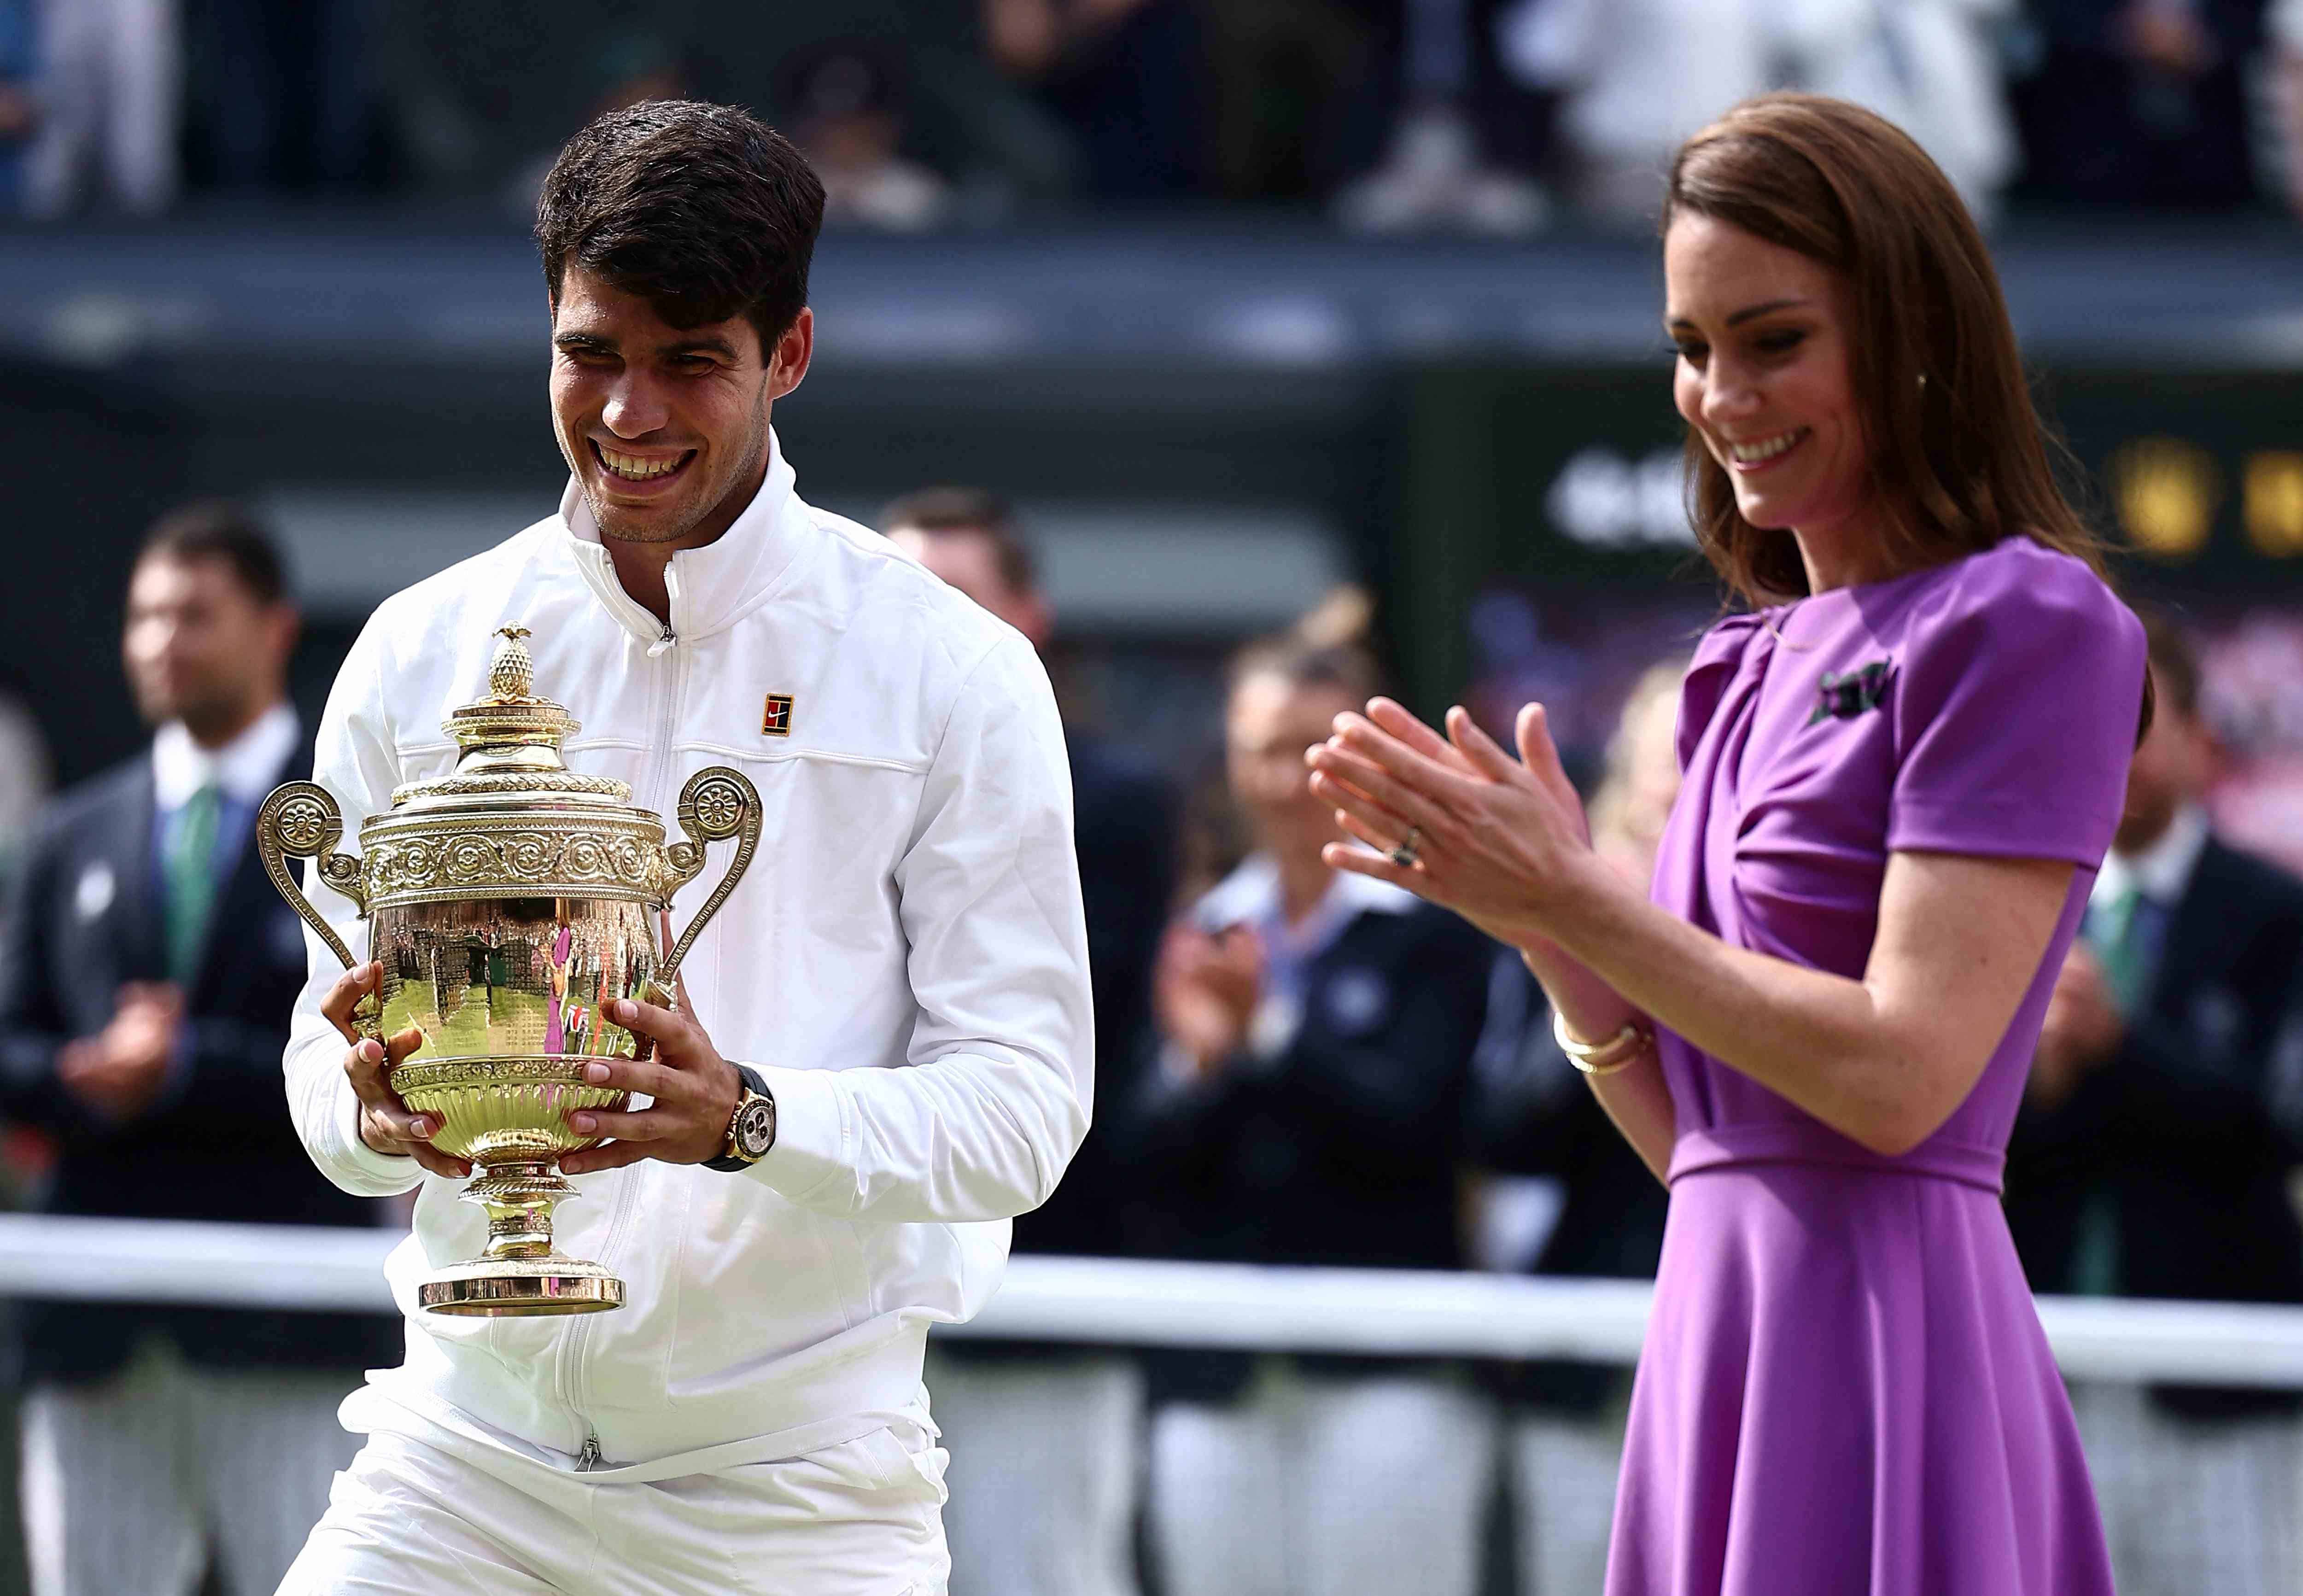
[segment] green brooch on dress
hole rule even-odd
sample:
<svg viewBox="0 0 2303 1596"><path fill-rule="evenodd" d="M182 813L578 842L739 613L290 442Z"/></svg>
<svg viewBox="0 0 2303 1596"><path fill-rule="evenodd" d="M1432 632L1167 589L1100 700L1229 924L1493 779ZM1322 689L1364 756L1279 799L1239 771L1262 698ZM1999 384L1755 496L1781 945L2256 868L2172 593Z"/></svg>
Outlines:
<svg viewBox="0 0 2303 1596"><path fill-rule="evenodd" d="M1818 701L1807 724L1810 726L1827 718L1847 720L1879 707L1884 701L1891 671L1891 663L1884 660L1869 663L1845 672L1824 672L1818 681Z"/></svg>

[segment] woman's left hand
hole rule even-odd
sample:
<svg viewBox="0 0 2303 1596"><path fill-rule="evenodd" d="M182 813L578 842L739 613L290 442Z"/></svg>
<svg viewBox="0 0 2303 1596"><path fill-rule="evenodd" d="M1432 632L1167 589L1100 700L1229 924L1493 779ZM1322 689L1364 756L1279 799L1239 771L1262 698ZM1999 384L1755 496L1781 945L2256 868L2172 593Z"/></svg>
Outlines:
<svg viewBox="0 0 2303 1596"><path fill-rule="evenodd" d="M1393 700L1370 700L1367 715L1339 715L1333 737L1307 752L1314 793L1335 806L1337 826L1375 851L1330 843L1322 855L1330 866L1394 882L1459 914L1497 940L1523 950L1548 940L1546 927L1565 898L1586 885L1614 881L1591 849L1582 803L1562 767L1540 705L1525 705L1518 716L1515 733L1522 757L1515 762L1458 706L1449 710L1444 739ZM1391 850L1405 847L1414 862L1396 863Z"/></svg>

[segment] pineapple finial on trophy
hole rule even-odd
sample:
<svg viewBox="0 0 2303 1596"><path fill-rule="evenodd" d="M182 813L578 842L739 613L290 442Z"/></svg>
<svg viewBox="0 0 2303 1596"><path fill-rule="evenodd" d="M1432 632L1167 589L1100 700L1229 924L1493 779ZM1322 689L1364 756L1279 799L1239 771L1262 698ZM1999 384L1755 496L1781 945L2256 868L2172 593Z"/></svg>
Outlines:
<svg viewBox="0 0 2303 1596"><path fill-rule="evenodd" d="M492 661L489 677L490 690L498 699L525 699L533 696L534 671L532 657L523 640L531 635L527 628L514 625L498 629L497 635L504 639Z"/></svg>

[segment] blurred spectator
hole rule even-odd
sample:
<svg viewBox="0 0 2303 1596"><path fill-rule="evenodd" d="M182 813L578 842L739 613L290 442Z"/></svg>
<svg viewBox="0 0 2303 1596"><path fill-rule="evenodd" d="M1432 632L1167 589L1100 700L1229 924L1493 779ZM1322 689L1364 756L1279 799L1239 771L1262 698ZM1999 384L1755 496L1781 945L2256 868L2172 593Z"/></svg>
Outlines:
<svg viewBox="0 0 2303 1596"><path fill-rule="evenodd" d="M1486 1025L1475 1055L1470 1136L1472 1159L1483 1168L1542 1181L1555 1220L1545 1234L1522 1241L1520 1256L1488 1261L1540 1274L1652 1279L1659 1258L1666 1192L1620 1134L1555 1042L1548 1001L1516 952L1506 949L1495 958ZM1534 1595L1599 1590L1603 1586L1632 1371L1617 1365L1551 1360L1506 1367L1497 1377L1513 1414L1507 1439L1523 1590ZM1629 878L1645 885L1680 781L1675 730L1684 659L1674 659L1645 672L1625 703L1589 815L1594 848ZM1490 1200L1514 1193L1512 1182L1490 1187Z"/></svg>
<svg viewBox="0 0 2303 1596"><path fill-rule="evenodd" d="M1226 722L1229 776L1258 850L1168 930L1155 980L1155 1010L1165 1042L1133 1131L1145 1165L1146 1220L1168 1253L1217 1261L1445 1269L1460 1265L1458 1163L1470 1055L1480 1028L1492 944L1462 922L1387 884L1327 866L1320 850L1337 837L1331 812L1310 792L1303 754L1379 685L1363 650L1289 636L1249 648L1235 664ZM1168 1596L1342 1596L1373 1592L1465 1596L1476 1587L1479 1530L1492 1471L1490 1409L1447 1364L1423 1359L1175 1353L1155 1356L1151 1459L1152 1540Z"/></svg>
<svg viewBox="0 0 2303 1596"><path fill-rule="evenodd" d="M1187 0L980 0L986 47L995 65L1013 81L1027 87L1068 126L1081 145L1089 188L1099 197L1122 200L1171 197L1193 192L1202 177L1201 92L1205 64L1197 18Z"/></svg>
<svg viewBox="0 0 2303 1596"><path fill-rule="evenodd" d="M1592 214L1619 224L1649 225L1660 206L1666 171L1677 144L1739 100L1771 88L1800 88L1855 100L1900 124L1928 149L1978 215L1987 215L2016 159L1998 72L1995 31L2016 0L1814 0L1784 8L1747 0L1519 0L1500 22L1503 56L1522 82L1564 96L1560 129L1573 153L1575 197Z"/></svg>
<svg viewBox="0 0 2303 1596"><path fill-rule="evenodd" d="M1492 234L1520 235L1540 228L1548 218L1549 202L1532 178L1499 162L1493 75L1480 70L1494 60L1491 0L1400 0L1394 12L1397 48L1380 52L1379 59L1398 61L1396 112L1382 162L1337 196L1337 215L1347 226L1377 232L1455 227Z"/></svg>
<svg viewBox="0 0 2303 1596"><path fill-rule="evenodd" d="M157 214L173 203L179 184L177 146L182 63L178 0L38 0L40 121L26 173L26 209L35 216L57 217L79 207L93 171L100 169L102 192L114 206L137 215Z"/></svg>
<svg viewBox="0 0 2303 1596"><path fill-rule="evenodd" d="M207 0L201 14L207 24L212 102L207 106L217 182L227 189L251 190L284 186L347 187L366 176L378 94L374 65L384 0Z"/></svg>
<svg viewBox="0 0 2303 1596"><path fill-rule="evenodd" d="M15 214L23 207L22 173L26 151L38 125L33 0L0 0L0 217Z"/></svg>
<svg viewBox="0 0 2303 1596"><path fill-rule="evenodd" d="M692 91L682 58L664 38L652 32L611 34L591 55L588 80L598 86L583 116L586 122L608 113L654 101L688 98ZM518 169L504 191L510 210L532 222L544 179L559 157L563 139L534 152Z"/></svg>
<svg viewBox="0 0 2303 1596"><path fill-rule="evenodd" d="M163 519L133 567L123 655L139 707L158 730L149 753L63 795L28 852L0 921L0 1115L47 1131L61 1151L39 1208L55 1213L284 1223L373 1224L376 1205L343 1195L316 1172L291 1130L280 1081L289 1010L306 977L304 930L268 881L251 843L253 815L271 786L310 769L309 747L282 689L299 622L271 543L229 507L207 505ZM398 1326L378 1316L54 1303L24 1307L23 1508L35 1592L190 1594L213 1551L224 1592L257 1596L273 1591L326 1504L330 1477L355 1451L334 1411L362 1371L398 1358Z"/></svg>
<svg viewBox="0 0 2303 1596"><path fill-rule="evenodd" d="M2007 1209L2012 1232L2035 1289L2171 1298L2303 1303L2303 1236L2286 1191L2303 1130L2303 882L2216 840L2202 806L2215 754L2199 712L2199 669L2189 641L2162 617L2146 624L2157 715L2133 758L2123 817L2051 1001L2008 1162ZM2136 1596L2265 1596L2303 1589L2303 1399L2296 1392L2086 1385L2073 1394L2122 1592Z"/></svg>
<svg viewBox="0 0 2303 1596"><path fill-rule="evenodd" d="M0 889L11 879L48 794L52 773L48 751L37 722L23 703L13 695L0 692Z"/></svg>
<svg viewBox="0 0 2303 1596"><path fill-rule="evenodd" d="M1134 1590L1132 1535L1143 1406L1141 1369L1130 1355L1093 1347L970 1341L937 1342L932 1373L936 1414L954 1455L945 1519L956 1589L1021 1596L1126 1596ZM1149 1056L1151 970L1174 887L1174 823L1167 785L1126 751L1079 726L1067 725L1076 840L1086 917L1096 1025L1095 1123L1050 1202L1014 1221L1017 1251L1099 1255L1120 1252L1119 1221L1128 1194L1111 1152L1116 1127L1141 1090L1141 1065ZM1044 651L1055 627L1031 553L1001 501L979 490L942 487L898 499L882 517L889 538Z"/></svg>
<svg viewBox="0 0 2303 1596"><path fill-rule="evenodd" d="M901 157L907 86L903 56L893 47L870 39L842 39L810 46L788 57L778 71L775 97L782 128L806 155L826 189L825 224L908 232L932 227L945 219L949 208L946 185L937 174Z"/></svg>
<svg viewBox="0 0 2303 1596"><path fill-rule="evenodd" d="M2030 0L2028 9L2037 37L2038 59L2014 90L2027 158L2026 188L2039 198L2081 204L2189 208L2232 207L2248 204L2257 192L2250 142L2248 75L2265 35L2265 0Z"/></svg>
<svg viewBox="0 0 2303 1596"><path fill-rule="evenodd" d="M2272 46L2267 85L2275 126L2282 195L2290 212L2303 217L2303 0L2270 0L2265 22Z"/></svg>

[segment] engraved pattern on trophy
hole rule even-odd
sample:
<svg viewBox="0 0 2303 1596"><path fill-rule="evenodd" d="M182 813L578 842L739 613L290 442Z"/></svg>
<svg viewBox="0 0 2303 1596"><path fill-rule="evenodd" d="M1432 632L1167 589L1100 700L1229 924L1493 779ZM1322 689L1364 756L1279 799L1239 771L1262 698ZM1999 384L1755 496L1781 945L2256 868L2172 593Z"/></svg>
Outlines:
<svg viewBox="0 0 2303 1596"><path fill-rule="evenodd" d="M461 1195L487 1211L490 1237L482 1256L439 1269L418 1288L427 1310L455 1314L572 1313L620 1306L624 1287L602 1265L561 1255L553 1245L551 1210L577 1192L556 1165L560 1154L590 1144L567 1126L573 1110L624 1108L628 1094L583 1082L585 1060L640 1056L639 1037L602 1018L603 1006L624 997L660 1000L671 987L674 967L750 865L763 815L753 784L724 766L701 772L682 790L678 815L686 840L667 845L662 817L631 805L628 784L568 770L561 748L578 724L561 705L536 696L527 628L500 628L485 697L455 710L443 724L460 750L454 772L396 789L390 810L362 821L360 857L333 854L342 821L334 799L311 782L289 782L266 800L257 829L267 870L283 894L350 966L350 953L296 889L281 856L317 857L320 879L353 900L369 924L369 954L381 967L375 1028L388 1037L416 1031L418 1041L391 1077L407 1107L441 1119L434 1144L476 1166ZM739 838L728 871L667 958L655 916L704 866L707 842Z"/></svg>

